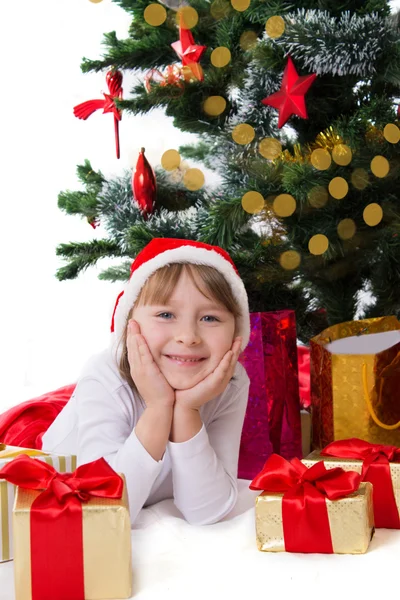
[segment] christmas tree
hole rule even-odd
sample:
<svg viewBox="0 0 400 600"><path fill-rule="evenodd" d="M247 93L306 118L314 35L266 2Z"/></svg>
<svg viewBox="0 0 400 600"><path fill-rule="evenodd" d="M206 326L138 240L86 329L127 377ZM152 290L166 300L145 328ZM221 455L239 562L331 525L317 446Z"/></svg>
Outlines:
<svg viewBox="0 0 400 600"><path fill-rule="evenodd" d="M119 40L114 32L104 34L104 54L99 60L83 59L82 72L105 71L113 84L123 72L135 71L138 82L124 99L110 86L111 106L116 119L124 111L139 115L161 106L179 129L197 134L199 143L166 151L156 172L157 193L142 189L133 196L130 173L110 180L94 170L88 161L77 170L85 191L61 192L58 206L69 214L83 215L94 228L100 220L109 237L84 243L62 243L56 250L67 262L57 273L59 280L77 277L81 271L105 257L116 258L117 265L104 270L99 277L110 280L126 280L132 258L153 237L191 238L219 245L229 250L245 282L252 312L291 308L296 311L300 339L306 340L327 325L354 319L356 315L368 317L398 313L400 306L400 128L396 101L400 95L400 15L390 13L389 2L377 0L288 2L255 0L224 0L156 3L150 0L113 0L133 16L128 39ZM218 186L208 186L201 171L185 163L203 164L218 175ZM152 167L142 160L143 174L152 182ZM370 301L360 308L360 296L368 292Z"/></svg>

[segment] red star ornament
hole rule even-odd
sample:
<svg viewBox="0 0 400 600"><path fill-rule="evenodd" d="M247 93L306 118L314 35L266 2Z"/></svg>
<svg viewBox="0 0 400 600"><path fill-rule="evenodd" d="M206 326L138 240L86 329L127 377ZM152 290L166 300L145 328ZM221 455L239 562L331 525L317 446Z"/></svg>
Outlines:
<svg viewBox="0 0 400 600"><path fill-rule="evenodd" d="M318 75L314 74L303 76L299 76L291 58L289 56L284 72L280 90L273 94L262 100L262 104L271 106L279 110L278 128L281 128L293 114L297 115L304 119L308 118L305 102L305 95Z"/></svg>
<svg viewBox="0 0 400 600"><path fill-rule="evenodd" d="M205 46L196 45L192 34L190 30L184 28L180 24L179 31L180 40L170 44L181 60L183 66L188 66L191 70L198 81L204 81L204 76L201 67L198 63L200 59L207 47Z"/></svg>

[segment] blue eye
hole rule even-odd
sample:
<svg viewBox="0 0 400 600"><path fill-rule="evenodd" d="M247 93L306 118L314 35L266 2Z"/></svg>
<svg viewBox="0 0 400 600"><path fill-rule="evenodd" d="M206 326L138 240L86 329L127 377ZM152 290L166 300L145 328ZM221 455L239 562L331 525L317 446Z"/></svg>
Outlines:
<svg viewBox="0 0 400 600"><path fill-rule="evenodd" d="M220 320L215 317L210 315L206 315L208 316L203 317L203 319L207 319L206 323L207 322L216 322Z"/></svg>
<svg viewBox="0 0 400 600"><path fill-rule="evenodd" d="M168 312L161 312L163 313L159 313L157 316L162 318L164 319L168 319L172 317L172 313Z"/></svg>

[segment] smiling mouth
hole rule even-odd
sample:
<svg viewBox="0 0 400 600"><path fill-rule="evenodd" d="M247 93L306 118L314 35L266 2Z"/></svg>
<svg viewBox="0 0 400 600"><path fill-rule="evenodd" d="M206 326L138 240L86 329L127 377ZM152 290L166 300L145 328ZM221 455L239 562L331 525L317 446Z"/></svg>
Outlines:
<svg viewBox="0 0 400 600"><path fill-rule="evenodd" d="M190 358L192 359L171 355L165 355L166 357L172 361L177 364L194 365L198 364L205 360L205 358L195 358L197 359Z"/></svg>

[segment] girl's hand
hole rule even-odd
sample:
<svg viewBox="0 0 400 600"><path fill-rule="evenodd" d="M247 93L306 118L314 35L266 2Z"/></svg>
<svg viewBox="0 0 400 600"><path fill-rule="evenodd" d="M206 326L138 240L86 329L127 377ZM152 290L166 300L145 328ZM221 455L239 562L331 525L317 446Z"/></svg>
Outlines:
<svg viewBox="0 0 400 600"><path fill-rule="evenodd" d="M212 399L224 391L234 373L235 368L240 352L240 348L242 339L238 336L234 341L230 350L225 354L216 368L197 384L193 387L185 390L175 390L175 407L179 408L198 409Z"/></svg>
<svg viewBox="0 0 400 600"><path fill-rule="evenodd" d="M175 394L173 389L162 374L149 349L145 339L140 332L140 326L135 320L131 319L128 324L127 337L127 344L128 358L132 378L147 407L173 407L175 400Z"/></svg>

